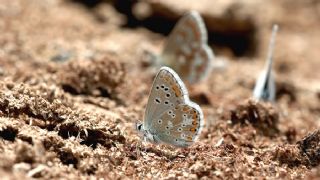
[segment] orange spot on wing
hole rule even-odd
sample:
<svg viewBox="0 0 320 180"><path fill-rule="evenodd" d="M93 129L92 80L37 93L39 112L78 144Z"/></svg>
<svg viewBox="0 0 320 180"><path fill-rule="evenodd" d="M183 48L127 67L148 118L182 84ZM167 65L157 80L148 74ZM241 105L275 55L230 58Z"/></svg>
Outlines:
<svg viewBox="0 0 320 180"><path fill-rule="evenodd" d="M191 133L192 132L196 132L196 128L190 128Z"/></svg>
<svg viewBox="0 0 320 180"><path fill-rule="evenodd" d="M183 112L186 112L190 109L186 106L184 106L182 109Z"/></svg>
<svg viewBox="0 0 320 180"><path fill-rule="evenodd" d="M176 96L177 97L181 97L182 94L179 87L177 85L173 85L172 88Z"/></svg>
<svg viewBox="0 0 320 180"><path fill-rule="evenodd" d="M192 119L198 119L198 117L197 113L195 113L192 115Z"/></svg>
<svg viewBox="0 0 320 180"><path fill-rule="evenodd" d="M170 80L171 79L167 76L165 76L163 77L164 81L169 82Z"/></svg>

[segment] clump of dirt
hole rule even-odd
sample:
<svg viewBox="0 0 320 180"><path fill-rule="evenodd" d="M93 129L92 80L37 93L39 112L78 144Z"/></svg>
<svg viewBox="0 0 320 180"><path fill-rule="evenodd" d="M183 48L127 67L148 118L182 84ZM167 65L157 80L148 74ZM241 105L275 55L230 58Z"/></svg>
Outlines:
<svg viewBox="0 0 320 180"><path fill-rule="evenodd" d="M303 138L303 139L299 141L294 145L284 145L277 147L274 154L274 158L278 160L279 162L283 164L287 164L291 167L295 167L300 165L304 165L310 168L313 167L318 166L320 162L320 154L319 156L320 146L319 144L320 140L320 131L318 130L308 135Z"/></svg>
<svg viewBox="0 0 320 180"><path fill-rule="evenodd" d="M269 136L276 136L279 131L278 127L279 121L279 115L278 113L270 103L264 103L252 100L248 100L246 103L238 105L234 111L233 109L230 113L230 118L233 124L237 124L240 123L240 124L245 126L250 124L258 130L261 134Z"/></svg>
<svg viewBox="0 0 320 180"><path fill-rule="evenodd" d="M302 164L306 164L306 160L302 155L300 149L297 145L282 145L284 146L277 147L274 154L274 158L278 160L279 162L283 164L287 164L291 167L295 167L300 165Z"/></svg>
<svg viewBox="0 0 320 180"><path fill-rule="evenodd" d="M30 86L22 83L18 84L2 82L0 85L1 86L0 95L0 110L1 114L8 116L17 117L23 114L32 117L42 119L48 122L53 125L63 121L66 117L71 111L72 106L72 100L62 92L56 89L58 87L47 87L46 85L30 87Z"/></svg>
<svg viewBox="0 0 320 180"><path fill-rule="evenodd" d="M125 68L125 64L116 59L110 57L106 57L106 58L95 60L71 61L64 65L58 72L58 78L62 87L65 91L70 93L74 95L82 94L87 95L99 96L111 98L118 99L119 89L125 81L126 72Z"/></svg>
<svg viewBox="0 0 320 180"><path fill-rule="evenodd" d="M320 130L318 130L308 135L300 141L298 142L299 146L300 149L303 155L307 157L308 161L308 165L309 164L312 166L318 166L320 163Z"/></svg>

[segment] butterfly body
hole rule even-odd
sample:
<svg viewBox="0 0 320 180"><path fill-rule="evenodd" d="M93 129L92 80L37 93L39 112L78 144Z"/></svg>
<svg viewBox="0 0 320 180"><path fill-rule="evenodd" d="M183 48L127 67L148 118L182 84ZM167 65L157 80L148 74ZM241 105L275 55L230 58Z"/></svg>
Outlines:
<svg viewBox="0 0 320 180"><path fill-rule="evenodd" d="M189 100L188 93L183 83L177 74L171 69L167 67L162 67L156 76L151 90L145 114L143 124L138 124L137 128L143 135L146 140L156 143L163 143L170 144L175 146L184 147L191 145L197 138L201 131L203 124L203 115L199 106Z"/></svg>
<svg viewBox="0 0 320 180"><path fill-rule="evenodd" d="M211 62L214 56L212 50L207 44L207 34L205 26L203 21L200 15L196 11L192 11L183 16L182 18L177 24L171 33L164 48L162 53L159 58L160 63L159 64L170 67L174 70L180 75L182 79L191 83L196 83L200 81L205 78L212 69Z"/></svg>

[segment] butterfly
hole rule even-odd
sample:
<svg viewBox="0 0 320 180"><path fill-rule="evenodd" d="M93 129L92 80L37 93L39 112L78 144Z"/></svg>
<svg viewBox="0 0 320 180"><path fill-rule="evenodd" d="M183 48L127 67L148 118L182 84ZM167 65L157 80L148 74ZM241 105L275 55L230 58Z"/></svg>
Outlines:
<svg viewBox="0 0 320 180"><path fill-rule="evenodd" d="M211 63L214 57L214 55L211 49L207 43L207 33L205 25L200 15L197 11L191 11L183 16L179 21L170 34L161 55L157 57L158 64L161 66L166 66L170 67L176 71L181 77L185 81L191 84L197 83L207 77L210 72L212 68Z"/></svg>
<svg viewBox="0 0 320 180"><path fill-rule="evenodd" d="M256 84L253 91L253 97L258 100L268 101L273 102L275 101L276 91L276 87L274 77L272 72L272 68L273 58L272 60L274 46L276 34L278 30L278 26L274 24L272 35L270 40L268 54L265 68L260 75L256 82Z"/></svg>
<svg viewBox="0 0 320 180"><path fill-rule="evenodd" d="M143 134L145 140L155 143L163 143L181 147L186 147L190 145L198 138L203 126L203 114L201 108L195 103L190 101L186 87L175 71L168 67L162 67L157 74L154 80L149 97L145 112L143 125L140 123L136 124L136 129Z"/></svg>

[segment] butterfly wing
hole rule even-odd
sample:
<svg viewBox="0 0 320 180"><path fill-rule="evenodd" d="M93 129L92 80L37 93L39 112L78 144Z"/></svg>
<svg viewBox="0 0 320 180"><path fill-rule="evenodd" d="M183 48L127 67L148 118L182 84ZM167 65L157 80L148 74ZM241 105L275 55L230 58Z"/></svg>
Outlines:
<svg viewBox="0 0 320 180"><path fill-rule="evenodd" d="M276 34L278 30L278 26L274 24L273 28L272 35L270 40L268 53L265 70L263 71L257 80L253 93L254 98L255 98L259 100L269 101L273 102L275 100L276 92L276 87L273 74L272 71L273 57L272 59Z"/></svg>
<svg viewBox="0 0 320 180"><path fill-rule="evenodd" d="M203 115L199 106L189 100L188 94L184 84L176 73L168 67L161 68L154 81L149 98L146 110L144 124L144 129L154 136L155 141L159 141L170 144L183 147L187 146L194 142L200 133L203 121Z"/></svg>
<svg viewBox="0 0 320 180"><path fill-rule="evenodd" d="M146 108L144 120L144 127L146 130L150 129L151 124L157 120L154 118L160 117L160 115L169 109L173 108L179 104L184 103L187 98L188 100L188 93L184 85L176 73L171 69L167 67L162 67L157 74L153 83Z"/></svg>
<svg viewBox="0 0 320 180"><path fill-rule="evenodd" d="M275 88L276 88L273 75L271 70L267 69L262 72L257 80L253 93L254 98L260 100L273 102L275 99Z"/></svg>
<svg viewBox="0 0 320 180"><path fill-rule="evenodd" d="M154 123L152 128L157 132L155 138L165 143L170 144L181 147L185 147L190 145L196 140L200 133L202 129L203 123L203 115L201 110L197 104L191 103L180 104L171 109L168 110L164 113L157 119L163 120Z"/></svg>
<svg viewBox="0 0 320 180"><path fill-rule="evenodd" d="M210 72L211 68L211 61L213 58L213 53L211 49L207 44L207 34L205 26L203 21L200 15L196 11L192 11L185 15L177 24L169 36L167 43L162 53L161 58L163 64L172 68L180 75L182 79L189 81L190 83L194 83L199 81L203 79Z"/></svg>

